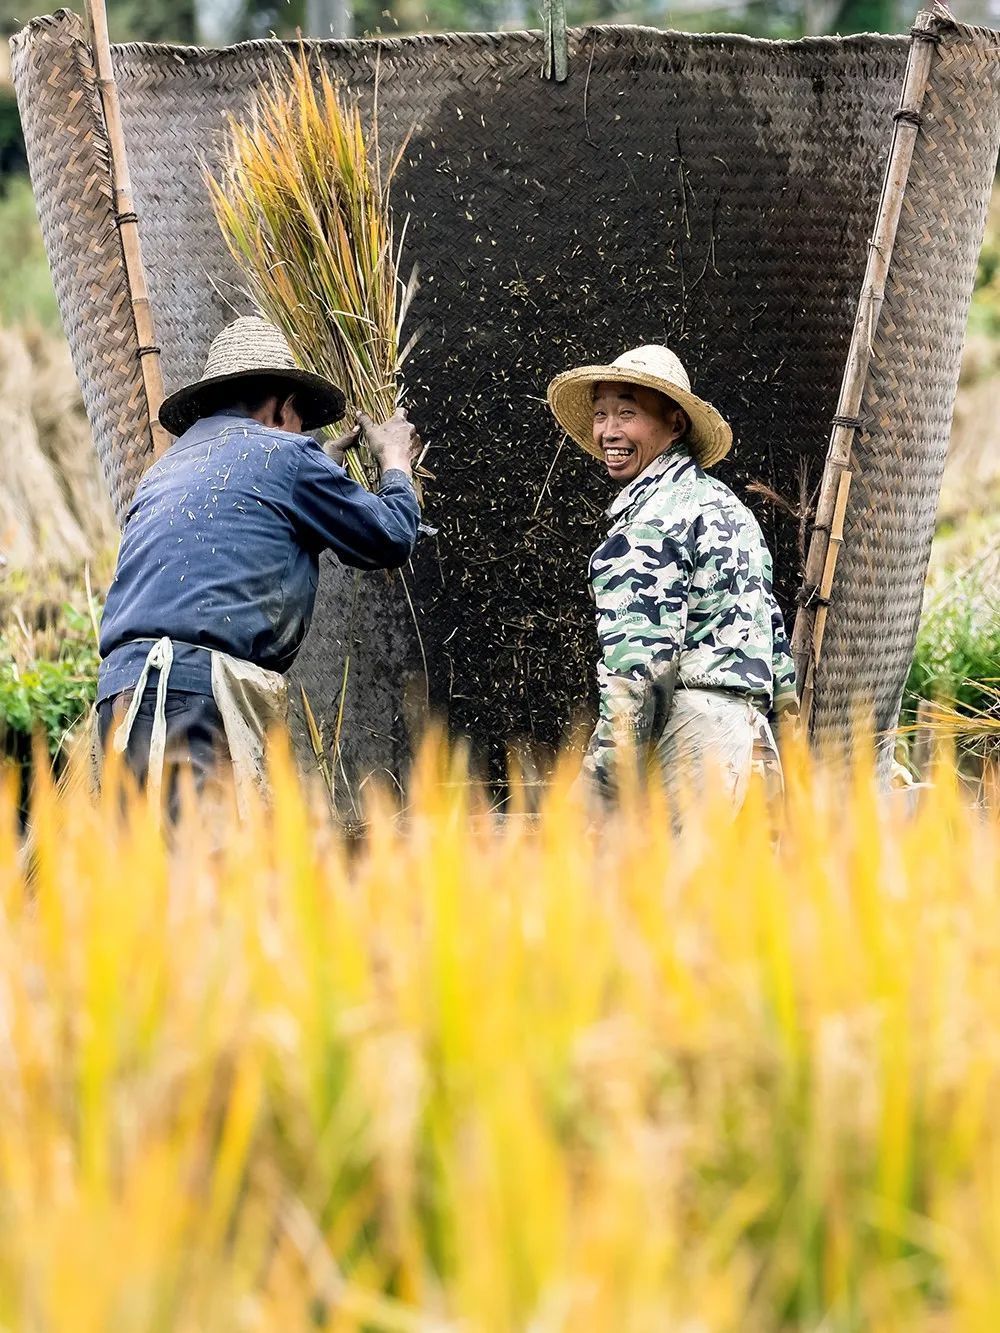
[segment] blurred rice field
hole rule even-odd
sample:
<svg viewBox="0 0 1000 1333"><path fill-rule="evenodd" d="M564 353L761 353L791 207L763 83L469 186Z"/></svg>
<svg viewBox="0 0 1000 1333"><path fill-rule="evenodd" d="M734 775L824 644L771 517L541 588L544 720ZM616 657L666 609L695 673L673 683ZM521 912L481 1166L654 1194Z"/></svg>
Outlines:
<svg viewBox="0 0 1000 1333"><path fill-rule="evenodd" d="M997 1330L1000 1318L1000 817L965 804L947 765L912 815L878 797L869 768L823 775L792 754L785 824L778 843L756 792L736 824L708 800L676 842L660 795L635 792L613 823L589 828L562 773L537 819L491 817L457 756L431 745L420 757L404 819L385 797L372 796L366 840L347 846L317 793L301 788L286 757L275 761L275 804L240 829L195 814L165 847L148 805L38 785L32 865L24 866L9 793L0 830L0 1328L29 1333L274 1330L645 1333L780 1330Z"/></svg>

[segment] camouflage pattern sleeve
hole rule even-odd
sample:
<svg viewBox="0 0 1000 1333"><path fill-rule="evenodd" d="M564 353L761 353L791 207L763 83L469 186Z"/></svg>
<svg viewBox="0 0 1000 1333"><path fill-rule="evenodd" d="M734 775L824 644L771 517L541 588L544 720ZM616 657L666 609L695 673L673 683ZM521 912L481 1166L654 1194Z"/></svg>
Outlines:
<svg viewBox="0 0 1000 1333"><path fill-rule="evenodd" d="M688 600L695 559L693 532L653 521L614 532L592 557L590 569L601 655L598 667L600 714L584 760L584 773L595 789L609 796L616 786L613 771L616 747L625 747L642 763L657 719L665 719L671 700L685 634Z"/></svg>
<svg viewBox="0 0 1000 1333"><path fill-rule="evenodd" d="M780 607L772 595L772 654L773 698L772 711L775 717L781 716L792 717L798 716L799 710L795 667Z"/></svg>

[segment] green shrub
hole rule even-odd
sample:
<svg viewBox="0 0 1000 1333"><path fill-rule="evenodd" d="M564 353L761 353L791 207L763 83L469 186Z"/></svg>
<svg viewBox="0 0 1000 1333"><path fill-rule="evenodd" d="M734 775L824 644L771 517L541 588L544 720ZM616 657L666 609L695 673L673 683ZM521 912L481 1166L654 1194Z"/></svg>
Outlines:
<svg viewBox="0 0 1000 1333"><path fill-rule="evenodd" d="M970 715L987 710L993 704L993 692L1000 681L1000 624L983 617L977 608L957 600L928 614L921 626L914 657L907 680L904 707L915 713L921 699L951 703Z"/></svg>
<svg viewBox="0 0 1000 1333"><path fill-rule="evenodd" d="M0 636L0 754L22 766L29 765L34 736L43 737L52 756L59 757L66 735L85 717L95 698L99 659L89 614L67 603L62 608L58 650L51 657L39 654L24 623L13 622Z"/></svg>
<svg viewBox="0 0 1000 1333"><path fill-rule="evenodd" d="M981 719L997 715L997 689L1000 684L1000 599L991 585L996 573L996 560L985 560L956 575L935 595L925 611L904 692L900 721L904 726L916 723L922 701L945 704L964 717ZM982 753L985 742L974 738L958 748Z"/></svg>

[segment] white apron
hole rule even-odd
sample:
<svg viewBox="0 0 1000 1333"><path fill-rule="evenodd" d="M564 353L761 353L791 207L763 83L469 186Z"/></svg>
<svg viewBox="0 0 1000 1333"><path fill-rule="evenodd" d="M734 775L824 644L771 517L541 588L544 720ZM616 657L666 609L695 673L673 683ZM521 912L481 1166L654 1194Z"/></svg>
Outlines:
<svg viewBox="0 0 1000 1333"><path fill-rule="evenodd" d="M287 684L283 675L218 651L188 644L210 653L213 697L221 715L232 765L237 805L241 819L249 814L251 791L266 797L269 792L264 748L267 734L274 726L287 724ZM165 703L173 657L173 642L167 636L153 642L137 682L126 715L113 734L112 744L118 754L126 750L151 669L159 669L149 756L147 786L155 802L160 798L166 737Z"/></svg>

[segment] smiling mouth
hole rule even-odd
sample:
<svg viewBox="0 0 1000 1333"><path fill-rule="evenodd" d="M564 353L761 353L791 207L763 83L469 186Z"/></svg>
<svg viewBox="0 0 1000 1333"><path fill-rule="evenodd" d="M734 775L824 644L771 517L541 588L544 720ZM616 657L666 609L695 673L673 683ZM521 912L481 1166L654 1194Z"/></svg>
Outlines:
<svg viewBox="0 0 1000 1333"><path fill-rule="evenodd" d="M610 464L615 463L621 463L627 460L634 452L632 448L606 447L603 450L606 463Z"/></svg>

